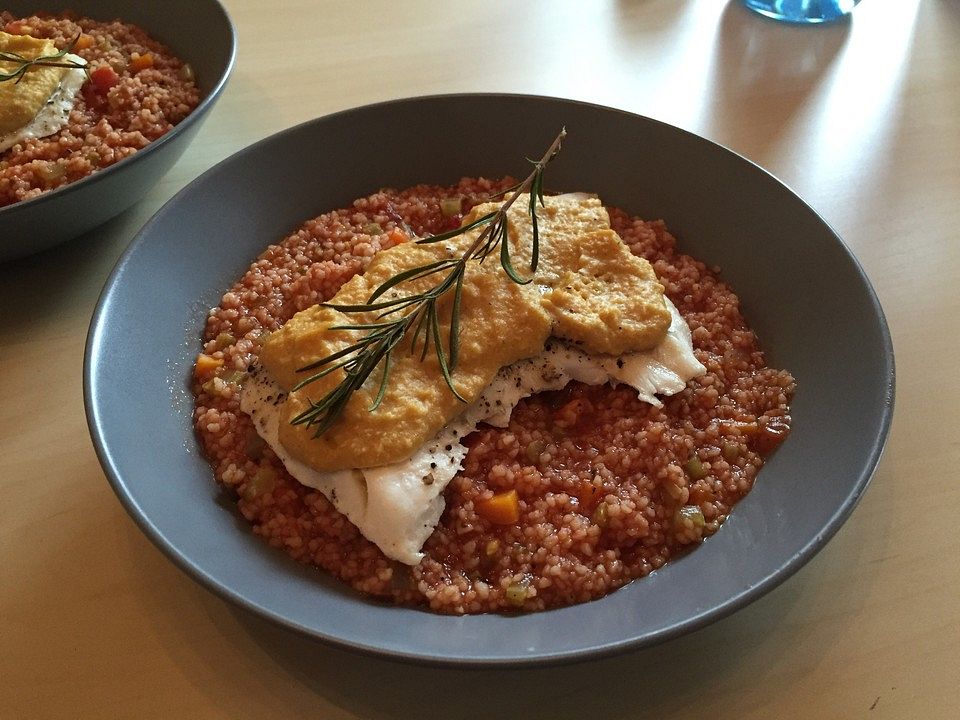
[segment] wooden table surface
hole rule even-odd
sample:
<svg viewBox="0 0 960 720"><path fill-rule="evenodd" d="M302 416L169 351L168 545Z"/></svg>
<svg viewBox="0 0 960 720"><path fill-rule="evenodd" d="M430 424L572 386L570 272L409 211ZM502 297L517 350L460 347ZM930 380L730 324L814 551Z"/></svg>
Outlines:
<svg viewBox="0 0 960 720"><path fill-rule="evenodd" d="M291 0L266 6L256 0L227 0L240 36L235 75L186 156L137 206L76 243L0 267L0 644L0 717L369 718L419 717L800 718L954 718L960 716L960 533L960 391L957 378L960 257L960 4L950 0L863 0L848 23L822 28L786 28L719 0L626 0L502 3ZM242 612L197 586L161 555L127 517L104 478L88 437L81 396L81 363L88 322L102 284L131 236L172 194L207 167L256 140L306 119L358 105L410 95L467 91L530 92L598 102L658 118L706 136L763 165L791 186L833 225L860 259L883 303L895 342L897 377L896 417L884 457L864 500L834 540L796 576L744 610L699 632L649 650L565 668L495 671L427 670L364 657L303 641Z"/></svg>

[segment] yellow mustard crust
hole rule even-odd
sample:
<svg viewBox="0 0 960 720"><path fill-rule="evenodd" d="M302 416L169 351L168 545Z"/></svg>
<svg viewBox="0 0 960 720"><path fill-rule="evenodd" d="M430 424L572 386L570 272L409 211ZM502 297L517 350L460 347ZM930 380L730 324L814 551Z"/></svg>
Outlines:
<svg viewBox="0 0 960 720"><path fill-rule="evenodd" d="M67 70L66 68L32 66L18 82L12 81L0 82L0 135L7 135L29 124L45 105L60 84ZM0 51L15 53L32 60L42 56L52 55L59 52L52 40L38 39L24 35L12 35L0 31ZM9 72L16 69L17 64L10 61L0 61L0 69Z"/></svg>
<svg viewBox="0 0 960 720"><path fill-rule="evenodd" d="M540 301L553 320L551 335L570 341L592 354L620 355L653 348L663 339L670 325L671 317L663 299L663 288L649 262L633 255L609 224L609 218L599 199L579 194L546 198L547 206L538 209L537 215L541 238L540 256L535 282L544 290ZM527 210L528 195L519 198L510 211L510 235L517 250L514 265L520 269L529 267L532 232L531 220ZM474 207L464 224L500 207L495 202Z"/></svg>
<svg viewBox="0 0 960 720"><path fill-rule="evenodd" d="M663 300L663 290L648 262L632 255L609 225L608 215L597 198L558 196L538 210L541 245L540 264L533 283L520 286L509 279L495 257L468 264L460 310L460 359L452 380L458 391L468 402L474 401L502 367L540 353L550 335L570 340L593 354L617 354L645 350L660 344L670 325L670 314ZM288 423L343 380L341 370L286 396L279 439L293 457L321 471L371 467L403 461L466 407L448 389L433 351L421 362L419 350L411 355L408 342L394 349L387 391L378 410L369 412L379 387L379 371L373 373L365 386L354 394L337 423L317 439L312 429ZM333 326L374 321L375 313L347 316L331 308L315 306L297 314L266 341L259 357L267 370L287 391L306 376L296 369L338 351L361 336L356 332L329 329ZM377 253L364 274L350 279L330 302L340 304L363 304L377 286L404 270L465 252L480 230L475 230L446 242L428 245L408 243ZM526 214L527 196L521 196L510 210L510 243L519 273L528 269L532 227ZM405 283L386 297L421 292L437 284L440 275ZM441 304L441 337L449 336L449 307L453 299L448 295ZM481 205L463 220L464 224L499 205Z"/></svg>

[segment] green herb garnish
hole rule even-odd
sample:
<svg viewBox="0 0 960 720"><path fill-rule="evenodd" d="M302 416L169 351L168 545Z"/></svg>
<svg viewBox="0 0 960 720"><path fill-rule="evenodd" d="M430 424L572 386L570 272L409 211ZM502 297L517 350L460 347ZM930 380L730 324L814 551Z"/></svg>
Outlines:
<svg viewBox="0 0 960 720"><path fill-rule="evenodd" d="M537 202L544 206L543 187L544 169L559 151L566 132L563 128L543 156L533 163L534 169L526 179L497 195L508 196L499 209L452 231L417 240L420 245L445 241L482 226L483 230L461 257L440 260L399 273L376 288L365 303L357 305L321 304L345 314L379 312L373 322L334 326L329 329L366 333L362 338L341 350L298 369L297 372L317 371L294 386L293 390L298 390L340 369L345 373L343 380L321 399L291 420L291 424L315 427L315 437L319 437L333 425L345 408L354 392L360 389L377 367L381 366L378 392L369 409L375 411L383 400L389 380L392 352L408 333L412 333L410 352L414 352L421 341L420 359L424 359L432 346L445 382L452 393L462 402L466 402L453 385L452 374L458 364L461 294L468 261L481 262L499 247L500 264L511 280L519 284L528 284L534 277L524 278L515 269L510 258L508 209L523 192L531 193L528 209L532 224L531 273L536 272L539 256L539 232L537 220ZM385 293L403 283L439 274L444 275L438 283L426 291L399 298L381 300ZM446 341L441 335L438 303L446 294L453 292L450 314L450 330Z"/></svg>
<svg viewBox="0 0 960 720"><path fill-rule="evenodd" d="M87 70L88 63L81 64L65 58L67 54L71 53L80 37L80 33L62 50L52 55L40 56L34 59L29 59L17 53L6 51L0 51L0 61L12 63L17 66L10 71L0 70L0 82L13 80L14 84L18 84L28 70L33 67L58 67Z"/></svg>

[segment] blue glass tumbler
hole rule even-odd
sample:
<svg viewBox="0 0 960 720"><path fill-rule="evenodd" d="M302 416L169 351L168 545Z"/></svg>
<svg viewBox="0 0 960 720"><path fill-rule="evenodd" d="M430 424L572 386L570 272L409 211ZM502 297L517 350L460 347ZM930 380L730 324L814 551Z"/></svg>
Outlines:
<svg viewBox="0 0 960 720"><path fill-rule="evenodd" d="M790 23L807 24L826 23L842 19L850 13L859 0L742 0L743 4L750 9L773 19Z"/></svg>

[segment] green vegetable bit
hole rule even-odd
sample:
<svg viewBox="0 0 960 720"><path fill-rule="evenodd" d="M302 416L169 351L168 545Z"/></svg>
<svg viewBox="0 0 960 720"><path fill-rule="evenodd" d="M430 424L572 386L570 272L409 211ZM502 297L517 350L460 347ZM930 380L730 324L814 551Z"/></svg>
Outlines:
<svg viewBox="0 0 960 720"><path fill-rule="evenodd" d="M445 217L451 217L460 213L462 205L461 198L459 197L452 197L443 199L440 204L441 213Z"/></svg>
<svg viewBox="0 0 960 720"><path fill-rule="evenodd" d="M696 528L702 529L705 525L705 518L699 506L693 505L688 505L680 508L677 512L675 519L678 525L682 524L686 520L691 521Z"/></svg>
<svg viewBox="0 0 960 720"><path fill-rule="evenodd" d="M685 464L685 468L688 475L694 481L699 480L707 476L707 471L700 459L696 455L692 455Z"/></svg>
<svg viewBox="0 0 960 720"><path fill-rule="evenodd" d="M722 444L722 454L725 460L729 462L735 462L740 456L740 448L737 444L727 441Z"/></svg>
<svg viewBox="0 0 960 720"><path fill-rule="evenodd" d="M528 596L528 586L522 583L511 583L506 589L506 598L508 603L516 607L522 607Z"/></svg>
<svg viewBox="0 0 960 720"><path fill-rule="evenodd" d="M540 456L546 448L546 443L540 439L529 442L525 450L525 454L529 462L534 464L538 463Z"/></svg>
<svg viewBox="0 0 960 720"><path fill-rule="evenodd" d="M607 504L605 502L601 502L596 507L592 515L592 522L598 526L601 530L606 528L609 518L609 513Z"/></svg>

